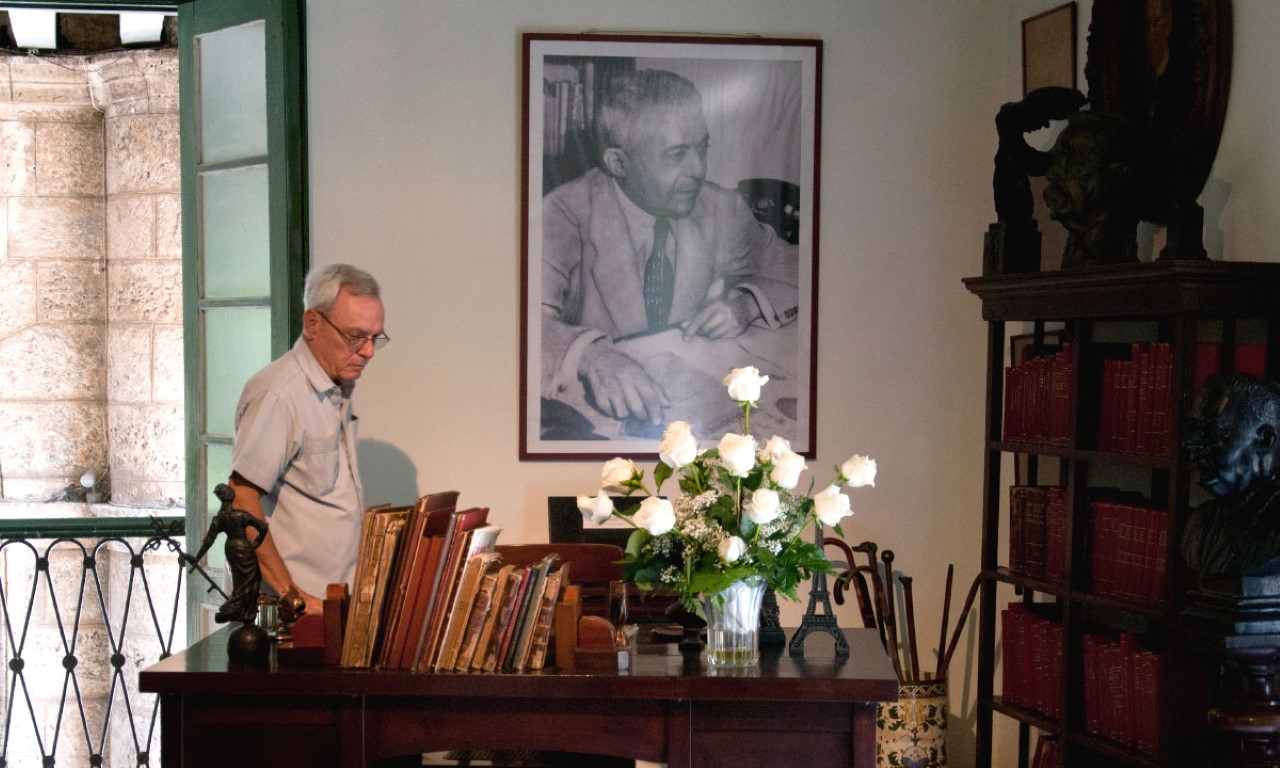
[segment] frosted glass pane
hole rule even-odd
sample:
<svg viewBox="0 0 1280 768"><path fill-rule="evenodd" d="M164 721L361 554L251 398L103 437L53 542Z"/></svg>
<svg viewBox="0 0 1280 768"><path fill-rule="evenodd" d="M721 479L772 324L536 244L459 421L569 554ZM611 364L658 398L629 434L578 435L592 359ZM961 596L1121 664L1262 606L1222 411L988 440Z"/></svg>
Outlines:
<svg viewBox="0 0 1280 768"><path fill-rule="evenodd" d="M208 493L204 503L211 514L216 511L220 502L213 494L213 490L218 484L227 482L230 476L231 467L232 449L231 445L220 443L206 444L206 454L207 466L206 477Z"/></svg>
<svg viewBox="0 0 1280 768"><path fill-rule="evenodd" d="M270 295L268 175L266 166L261 165L200 175L201 234L204 298L264 297Z"/></svg>
<svg viewBox="0 0 1280 768"><path fill-rule="evenodd" d="M227 482L230 472L232 450L230 445L220 444L210 444L205 447L207 468L206 477L208 495L204 502L204 507L207 511L203 519L202 535L206 532L209 521L218 511L221 502L212 494L217 484ZM224 548L221 541L211 548L206 556L205 562L209 568L224 569L225 565Z"/></svg>
<svg viewBox="0 0 1280 768"><path fill-rule="evenodd" d="M242 388L247 379L271 360L271 312L269 308L236 308L204 309L205 359L205 430L206 434L232 437L234 429L234 411Z"/></svg>
<svg viewBox="0 0 1280 768"><path fill-rule="evenodd" d="M265 22L259 21L196 36L201 163L211 163L261 156L267 153Z"/></svg>

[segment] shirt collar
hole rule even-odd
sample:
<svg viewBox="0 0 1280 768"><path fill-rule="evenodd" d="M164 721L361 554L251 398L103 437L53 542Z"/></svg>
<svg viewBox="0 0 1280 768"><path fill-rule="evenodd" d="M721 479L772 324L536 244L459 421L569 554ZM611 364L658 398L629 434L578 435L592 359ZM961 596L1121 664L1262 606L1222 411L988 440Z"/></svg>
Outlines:
<svg viewBox="0 0 1280 768"><path fill-rule="evenodd" d="M316 392L329 396L335 393L343 397L350 397L354 386L354 381L342 387L335 383L319 364L304 337L299 336L293 348L300 368Z"/></svg>

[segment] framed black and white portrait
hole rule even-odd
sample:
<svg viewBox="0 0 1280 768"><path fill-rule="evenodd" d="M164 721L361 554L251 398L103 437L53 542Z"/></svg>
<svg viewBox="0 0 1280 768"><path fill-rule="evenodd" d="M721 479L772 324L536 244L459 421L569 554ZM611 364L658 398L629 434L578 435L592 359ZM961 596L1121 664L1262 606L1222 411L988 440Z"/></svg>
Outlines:
<svg viewBox="0 0 1280 768"><path fill-rule="evenodd" d="M576 459L652 456L667 423L685 420L708 446L727 432L741 431L741 411L721 383L731 369L752 366L770 378L751 417L751 432L760 438L785 437L795 451L812 457L815 443L816 326L821 41L754 38L528 34L523 37L522 274L520 449L521 459Z"/></svg>

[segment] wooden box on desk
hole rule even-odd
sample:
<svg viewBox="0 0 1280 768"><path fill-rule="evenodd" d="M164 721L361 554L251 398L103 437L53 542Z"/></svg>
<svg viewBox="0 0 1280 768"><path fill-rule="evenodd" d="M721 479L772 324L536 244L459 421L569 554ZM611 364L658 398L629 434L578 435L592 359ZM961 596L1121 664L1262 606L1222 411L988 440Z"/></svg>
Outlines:
<svg viewBox="0 0 1280 768"><path fill-rule="evenodd" d="M576 586L571 585L566 591L565 600L558 603L555 616L555 667L564 670L578 670L590 672L610 672L624 668L615 644L615 634L612 625L600 616L581 616L581 603L578 597Z"/></svg>

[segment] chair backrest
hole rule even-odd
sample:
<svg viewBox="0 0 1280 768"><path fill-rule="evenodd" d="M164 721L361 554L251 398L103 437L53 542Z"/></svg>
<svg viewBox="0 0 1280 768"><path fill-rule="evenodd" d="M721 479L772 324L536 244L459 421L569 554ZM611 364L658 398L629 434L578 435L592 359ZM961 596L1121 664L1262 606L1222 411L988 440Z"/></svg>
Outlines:
<svg viewBox="0 0 1280 768"><path fill-rule="evenodd" d="M624 551L633 529L629 527L614 527L585 524L575 496L549 496L548 501L548 523L550 542L599 542L615 545ZM675 596L650 593L643 597L633 586L628 590L631 597L628 604L629 622L644 624L671 623L667 611L676 600ZM615 506L637 503L637 498L614 497Z"/></svg>
<svg viewBox="0 0 1280 768"><path fill-rule="evenodd" d="M503 564L522 566L536 562L553 553L559 556L560 563L569 565L569 582L580 587L583 615L597 615L610 618L610 583L623 580L623 567L620 562L624 555L623 549L615 545L599 543L553 543L539 544L497 545L494 549L501 555Z"/></svg>

